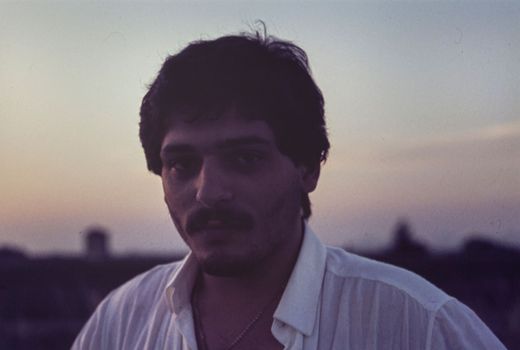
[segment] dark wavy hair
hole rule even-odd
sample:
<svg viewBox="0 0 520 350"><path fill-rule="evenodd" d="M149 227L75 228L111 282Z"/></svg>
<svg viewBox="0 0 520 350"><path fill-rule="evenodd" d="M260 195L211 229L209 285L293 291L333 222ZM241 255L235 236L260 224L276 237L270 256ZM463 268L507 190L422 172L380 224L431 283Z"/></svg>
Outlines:
<svg viewBox="0 0 520 350"><path fill-rule="evenodd" d="M173 114L189 115L191 119L220 115L232 108L244 117L264 120L272 130L279 150L286 155L297 165L304 165L313 170L327 159L329 146L324 116L324 101L320 90L312 78L306 54L301 48L290 42L255 32L221 37L214 40L204 40L193 42L177 54L167 57L159 72L142 101L140 112L140 137L149 170L156 174L161 175L162 166L160 147ZM309 196L305 193L302 197L303 216L306 220L311 213Z"/></svg>

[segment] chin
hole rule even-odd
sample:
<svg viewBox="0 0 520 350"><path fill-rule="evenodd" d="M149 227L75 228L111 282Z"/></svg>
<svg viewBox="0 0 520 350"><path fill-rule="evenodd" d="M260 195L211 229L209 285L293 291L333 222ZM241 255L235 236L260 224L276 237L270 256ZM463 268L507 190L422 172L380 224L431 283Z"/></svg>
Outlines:
<svg viewBox="0 0 520 350"><path fill-rule="evenodd" d="M211 256L204 259L199 259L199 263L203 272L209 275L221 277L236 277L246 275L255 269L259 262L251 256L238 258L236 257Z"/></svg>

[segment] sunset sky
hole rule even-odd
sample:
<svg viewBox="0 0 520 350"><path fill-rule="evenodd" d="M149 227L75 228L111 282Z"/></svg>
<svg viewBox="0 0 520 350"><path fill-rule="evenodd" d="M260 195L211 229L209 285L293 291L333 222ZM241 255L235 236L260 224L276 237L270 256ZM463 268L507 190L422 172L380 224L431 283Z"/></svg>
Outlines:
<svg viewBox="0 0 520 350"><path fill-rule="evenodd" d="M407 218L418 238L438 249L455 247L474 232L504 243L520 245L520 2L310 2L292 1L251 3L243 1L227 2L33 2L0 2L0 242L36 253L80 252L82 236L89 226L99 225L111 231L113 249L119 253L142 251L170 252L185 249L172 224L164 204L160 179L147 171L138 136L139 103L165 57L178 51L191 41L245 31L259 18L264 21L270 34L293 41L307 51L313 74L325 97L332 149L317 191L311 196L314 212L310 224L326 243L364 249L387 244L398 218Z"/></svg>

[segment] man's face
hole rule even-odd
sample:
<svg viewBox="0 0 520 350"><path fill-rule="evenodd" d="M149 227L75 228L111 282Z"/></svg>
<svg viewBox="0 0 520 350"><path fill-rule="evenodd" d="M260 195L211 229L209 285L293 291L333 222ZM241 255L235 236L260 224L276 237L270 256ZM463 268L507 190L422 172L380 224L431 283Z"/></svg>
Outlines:
<svg viewBox="0 0 520 350"><path fill-rule="evenodd" d="M240 274L260 266L268 260L301 243L301 192L311 192L316 185L317 175L309 174L306 168L297 166L278 150L272 131L264 121L243 119L231 112L216 118L202 118L189 122L181 115L175 115L172 123L163 140L161 148L162 170L162 180L166 203L177 229L205 271L210 274L226 276Z"/></svg>

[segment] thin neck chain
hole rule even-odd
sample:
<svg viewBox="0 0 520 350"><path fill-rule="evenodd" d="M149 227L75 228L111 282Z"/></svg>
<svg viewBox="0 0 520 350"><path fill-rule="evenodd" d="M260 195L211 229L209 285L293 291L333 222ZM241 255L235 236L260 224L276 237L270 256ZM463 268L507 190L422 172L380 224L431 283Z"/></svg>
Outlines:
<svg viewBox="0 0 520 350"><path fill-rule="evenodd" d="M208 350L205 333L203 327L199 309L198 307L199 295L198 287L194 286L194 291L192 295L192 306L194 315L194 319L196 327L196 334L198 345L202 350ZM256 324L261 318L268 308L280 295L282 291L278 291L280 292L275 293L271 299L264 305L238 334L233 340L224 350L229 350L233 349Z"/></svg>

